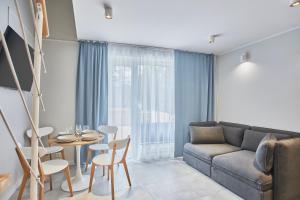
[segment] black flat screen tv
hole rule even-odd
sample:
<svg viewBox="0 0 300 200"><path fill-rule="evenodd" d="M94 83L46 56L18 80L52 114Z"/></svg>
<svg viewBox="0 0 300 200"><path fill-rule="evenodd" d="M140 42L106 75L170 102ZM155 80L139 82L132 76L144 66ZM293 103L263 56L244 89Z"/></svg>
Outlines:
<svg viewBox="0 0 300 200"><path fill-rule="evenodd" d="M25 47L23 38L18 35L9 25L4 34L14 66L21 86L22 90L26 91L30 91L32 86L33 78L30 66ZM14 89L18 89L17 88L10 70L7 58L1 42L0 43L0 87L5 87ZM30 52L33 60L33 55L34 49L29 46Z"/></svg>

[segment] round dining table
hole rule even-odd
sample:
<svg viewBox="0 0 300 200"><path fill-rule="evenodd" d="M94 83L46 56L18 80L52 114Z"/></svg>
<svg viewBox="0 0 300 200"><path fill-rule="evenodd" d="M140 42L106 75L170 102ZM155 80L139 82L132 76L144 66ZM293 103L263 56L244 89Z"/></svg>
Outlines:
<svg viewBox="0 0 300 200"><path fill-rule="evenodd" d="M76 175L73 177L71 179L73 190L74 192L79 191L87 189L89 185L89 175L83 175L81 169L81 163L80 156L81 146L85 145L98 143L104 139L104 135L100 134L99 133L99 137L97 139L89 141L81 140L81 136L77 141L71 142L62 142L60 141L56 138L49 139L49 145L54 146L54 145L67 147L74 146L76 149ZM69 190L68 186L67 181L64 181L61 186L62 190L68 192Z"/></svg>

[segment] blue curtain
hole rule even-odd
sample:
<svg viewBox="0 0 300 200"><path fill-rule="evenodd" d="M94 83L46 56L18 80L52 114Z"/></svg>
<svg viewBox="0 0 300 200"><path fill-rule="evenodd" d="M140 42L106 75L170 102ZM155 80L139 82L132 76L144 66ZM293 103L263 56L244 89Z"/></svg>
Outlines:
<svg viewBox="0 0 300 200"><path fill-rule="evenodd" d="M213 119L213 103L214 95L213 88L214 80L213 82L214 72L214 56L212 55L198 53L194 53L175 50L175 156L182 156L184 144L188 141L188 134L189 130L188 126L190 122L199 121L207 121Z"/></svg>
<svg viewBox="0 0 300 200"><path fill-rule="evenodd" d="M81 126L88 125L92 129L97 129L99 125L107 124L108 118L108 56L107 43L93 42L80 42L80 48L79 53L77 74L76 97L76 124ZM86 161L86 154L87 146L83 146L81 150L81 161L82 163Z"/></svg>

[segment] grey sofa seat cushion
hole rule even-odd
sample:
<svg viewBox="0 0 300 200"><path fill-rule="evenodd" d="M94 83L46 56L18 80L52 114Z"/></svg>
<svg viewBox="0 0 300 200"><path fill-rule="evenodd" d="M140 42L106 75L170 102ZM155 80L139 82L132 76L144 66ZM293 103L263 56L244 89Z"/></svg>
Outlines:
<svg viewBox="0 0 300 200"><path fill-rule="evenodd" d="M228 153L241 150L239 149L241 148L226 144L196 144L187 143L184 147L184 152L194 156L195 157L210 164L212 160L213 157L217 155Z"/></svg>
<svg viewBox="0 0 300 200"><path fill-rule="evenodd" d="M239 151L226 154L217 156L213 158L212 163L213 167L236 178L246 184L260 191L266 191L272 189L272 175L267 175L260 171L254 166L255 154L254 152L243 150L244 151Z"/></svg>
<svg viewBox="0 0 300 200"><path fill-rule="evenodd" d="M254 151L255 152L257 150L258 146L261 141L267 134L268 133L256 131L250 130L246 130L244 134L244 137L241 148L244 150ZM287 139L291 137L290 135L280 134L274 133L275 137L279 140L283 139Z"/></svg>
<svg viewBox="0 0 300 200"><path fill-rule="evenodd" d="M227 143L235 146L240 147L242 143L244 134L244 130L243 128L227 126L221 125L223 127L223 131L226 142Z"/></svg>
<svg viewBox="0 0 300 200"><path fill-rule="evenodd" d="M225 143L225 140L223 132L223 128L218 126L210 127L206 127L190 126L190 129L191 143L196 144L214 144Z"/></svg>

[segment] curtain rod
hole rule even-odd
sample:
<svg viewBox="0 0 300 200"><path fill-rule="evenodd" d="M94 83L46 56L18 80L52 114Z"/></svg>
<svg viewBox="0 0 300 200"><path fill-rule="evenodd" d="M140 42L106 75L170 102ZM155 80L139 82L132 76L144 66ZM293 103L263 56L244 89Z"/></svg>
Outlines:
<svg viewBox="0 0 300 200"><path fill-rule="evenodd" d="M173 50L178 50L186 52L195 53L205 54L210 55L216 55L212 53L207 53L192 51L179 49L175 49L163 47L159 47L143 45L133 44L124 43L112 42L107 42L109 44L122 45L127 46L125 45L130 46L144 48L155 49L159 49L168 51ZM106 42L106 41L89 40L82 40L84 39L76 40L68 40L54 39L50 39L48 38L43 40L53 41L68 42L77 42L75 43L82 42Z"/></svg>
<svg viewBox="0 0 300 200"><path fill-rule="evenodd" d="M51 41L68 42L90 42L97 43L95 42L103 43L107 42L109 44L122 45L127 46L125 45L130 46L145 48L161 49L170 50L175 50L171 48L159 47L143 45L131 44L126 43L110 42L105 41L91 40L84 40L82 39L78 40L74 40L70 39L72 40L56 39L47 38L43 40L47 41Z"/></svg>
<svg viewBox="0 0 300 200"><path fill-rule="evenodd" d="M116 45L129 46L142 48L155 49L166 50L170 51L171 50L175 50L171 48L161 47L146 45L132 44L124 43L112 42L108 42L106 43ZM79 42L83 41L84 42L94 42L92 43L100 42L98 43L107 42L105 41L89 40L88 40L79 40Z"/></svg>

